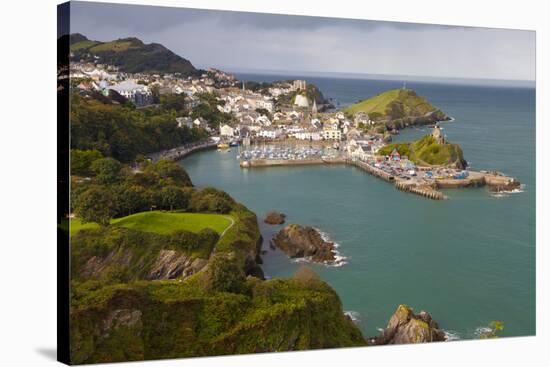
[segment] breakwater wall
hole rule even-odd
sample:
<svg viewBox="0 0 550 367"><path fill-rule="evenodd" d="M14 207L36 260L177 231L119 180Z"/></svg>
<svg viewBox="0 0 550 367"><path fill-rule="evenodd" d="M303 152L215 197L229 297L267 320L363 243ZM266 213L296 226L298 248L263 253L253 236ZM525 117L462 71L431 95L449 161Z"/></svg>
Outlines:
<svg viewBox="0 0 550 367"><path fill-rule="evenodd" d="M416 194L430 199L437 200L442 200L446 198L444 194L431 185L425 184L420 184L410 183L406 181L395 181L395 187L399 190Z"/></svg>
<svg viewBox="0 0 550 367"><path fill-rule="evenodd" d="M242 160L240 161L240 165L242 168L263 167L286 166L299 166L308 165L331 164L345 164L347 160L339 158L310 158L306 159L285 160L281 159L264 159Z"/></svg>
<svg viewBox="0 0 550 367"><path fill-rule="evenodd" d="M213 149L217 147L217 144L213 142L203 142L177 147L172 149L159 152L149 155L149 157L154 163L161 159L178 160L183 158L193 153L204 150Z"/></svg>
<svg viewBox="0 0 550 367"><path fill-rule="evenodd" d="M271 159L255 160L244 160L240 162L242 168L281 166L295 166L329 164L345 164L354 166L374 176L394 184L395 188L402 191L415 194L433 200L443 200L447 197L438 189L448 189L487 186L493 191L504 191L516 189L520 186L520 182L513 178L497 173L470 171L468 177L462 179L446 178L436 178L432 180L416 177L412 179L405 179L401 177L393 175L381 169L364 162L347 158L310 158L312 159L294 160Z"/></svg>

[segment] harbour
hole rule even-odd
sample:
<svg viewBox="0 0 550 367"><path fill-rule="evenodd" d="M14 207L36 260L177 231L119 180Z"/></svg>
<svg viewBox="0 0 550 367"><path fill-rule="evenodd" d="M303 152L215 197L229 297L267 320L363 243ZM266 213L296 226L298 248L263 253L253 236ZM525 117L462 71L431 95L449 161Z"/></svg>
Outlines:
<svg viewBox="0 0 550 367"><path fill-rule="evenodd" d="M274 209L286 213L288 223L305 223L319 228L338 244L340 253L349 259L347 265L337 268L312 265L321 278L335 288L342 300L344 310L357 312L360 327L365 335L376 335L378 326L384 328L395 304L401 302L430 310L445 330L453 331L458 339L478 338L478 329L493 320L503 320L506 326L503 336L531 335L535 332L534 289L530 286L535 281L534 216L536 183L534 172L534 127L533 92L529 90L430 84L417 84L414 88L455 117L456 121L444 124L447 134L462 147L469 162L470 176L468 180L445 178L443 168L432 171L437 187L449 200L432 200L401 190L393 183L365 171L373 167L359 162L332 164L284 164L244 169L240 167L239 147L223 153L214 148L192 154L180 161L198 187L216 185L261 216ZM399 85L393 81L371 81L318 78L311 80L343 103L352 103L360 96ZM269 240L280 228L260 223L264 243L263 268L268 277L289 277L303 264L289 260L286 255L269 247ZM493 169L517 178L522 185L518 192L495 195L472 172L481 172L491 183L501 178L494 178L483 169ZM415 140L429 133L429 127L403 129L394 138L395 142ZM387 178L387 172L371 170ZM254 78L244 74L245 80Z"/></svg>

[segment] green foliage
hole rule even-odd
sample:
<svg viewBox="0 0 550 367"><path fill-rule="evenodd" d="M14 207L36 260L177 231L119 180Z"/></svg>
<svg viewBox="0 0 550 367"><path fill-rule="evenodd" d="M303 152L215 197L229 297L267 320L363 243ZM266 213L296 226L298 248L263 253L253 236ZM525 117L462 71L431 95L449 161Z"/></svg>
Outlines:
<svg viewBox="0 0 550 367"><path fill-rule="evenodd" d="M192 186L191 180L189 176L182 166L176 162L169 160L160 160L153 166L156 172L163 181L172 184L182 186Z"/></svg>
<svg viewBox="0 0 550 367"><path fill-rule="evenodd" d="M73 205L76 214L83 223L94 222L102 226L107 226L112 218L115 214L115 207L112 194L109 190L101 186L96 185L92 185L76 197L75 201Z"/></svg>
<svg viewBox="0 0 550 367"><path fill-rule="evenodd" d="M225 213L229 213L235 203L231 197L227 193L208 187L201 190L193 192L189 206L189 209L196 212L206 212Z"/></svg>
<svg viewBox="0 0 550 367"><path fill-rule="evenodd" d="M439 144L431 135L427 135L422 138L413 142L397 143L389 144L381 148L378 152L379 155L389 155L395 148L402 156L407 156L412 161L417 164L424 165L447 165L456 164L459 166L463 166L465 161L463 155L462 150L459 145L446 143L444 144Z"/></svg>
<svg viewBox="0 0 550 367"><path fill-rule="evenodd" d="M167 149L203 139L208 135L204 130L184 127L178 128L177 125L175 112L159 108L142 109L136 110L123 105L106 104L94 99L85 99L76 94L72 94L71 99L71 149L86 150L98 150L103 156L112 157L123 162L129 162L135 159L137 155L142 155Z"/></svg>
<svg viewBox="0 0 550 367"><path fill-rule="evenodd" d="M72 149L71 152L70 162L71 166L71 175L77 175L88 176L92 174L91 166L94 161L103 158L102 154L96 150L84 150Z"/></svg>
<svg viewBox="0 0 550 367"><path fill-rule="evenodd" d="M171 94L167 95L158 96L162 107L167 110L173 110L177 112L182 112L186 111L186 95L184 94L176 95L178 94Z"/></svg>
<svg viewBox="0 0 550 367"><path fill-rule="evenodd" d="M480 335L480 339L491 339L498 338L498 334L503 330L504 330L504 322L500 321L491 321L486 331L482 332Z"/></svg>
<svg viewBox="0 0 550 367"><path fill-rule="evenodd" d="M236 256L230 255L216 255L210 259L207 272L207 289L211 291L218 292L243 293L247 292L246 279L242 263Z"/></svg>
<svg viewBox="0 0 550 367"><path fill-rule="evenodd" d="M178 187L174 186L167 186L162 188L160 192L160 200L162 204L162 208L168 208L171 212L174 207L181 209L187 208L189 201L191 195L187 192Z"/></svg>
<svg viewBox="0 0 550 367"><path fill-rule="evenodd" d="M122 165L116 160L112 158L108 157L95 160L90 167L91 171L95 174L96 181L101 184L113 184L120 181L120 174L122 169Z"/></svg>

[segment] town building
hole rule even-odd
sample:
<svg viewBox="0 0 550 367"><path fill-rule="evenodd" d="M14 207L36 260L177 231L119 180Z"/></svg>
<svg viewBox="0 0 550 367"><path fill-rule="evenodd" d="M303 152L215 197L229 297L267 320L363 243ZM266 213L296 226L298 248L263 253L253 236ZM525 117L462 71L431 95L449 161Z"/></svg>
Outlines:
<svg viewBox="0 0 550 367"><path fill-rule="evenodd" d="M340 130L331 128L325 128L323 131L323 138L326 140L331 140L340 141L341 139L342 134Z"/></svg>
<svg viewBox="0 0 550 367"><path fill-rule="evenodd" d="M153 102L152 94L149 88L145 85L140 84L136 83L132 80L126 80L114 85L108 88L115 91L139 107L148 105Z"/></svg>
<svg viewBox="0 0 550 367"><path fill-rule="evenodd" d="M235 129L232 127L226 124L220 126L220 135L224 137L233 137L235 134Z"/></svg>

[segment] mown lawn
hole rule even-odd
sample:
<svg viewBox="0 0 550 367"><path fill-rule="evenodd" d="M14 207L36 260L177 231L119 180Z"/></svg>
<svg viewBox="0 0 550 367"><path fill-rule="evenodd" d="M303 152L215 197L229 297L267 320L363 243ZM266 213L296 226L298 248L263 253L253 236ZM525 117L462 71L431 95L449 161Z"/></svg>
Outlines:
<svg viewBox="0 0 550 367"><path fill-rule="evenodd" d="M169 212L152 211L134 214L126 217L111 220L111 225L123 227L147 232L151 232L161 234L167 234L179 230L185 230L196 233L205 228L211 228L220 234L232 224L229 216L216 214L190 213L177 213ZM98 228L98 224L92 223L82 224L80 220L76 219L71 219L70 224L70 234L73 235L84 229L89 229Z"/></svg>

